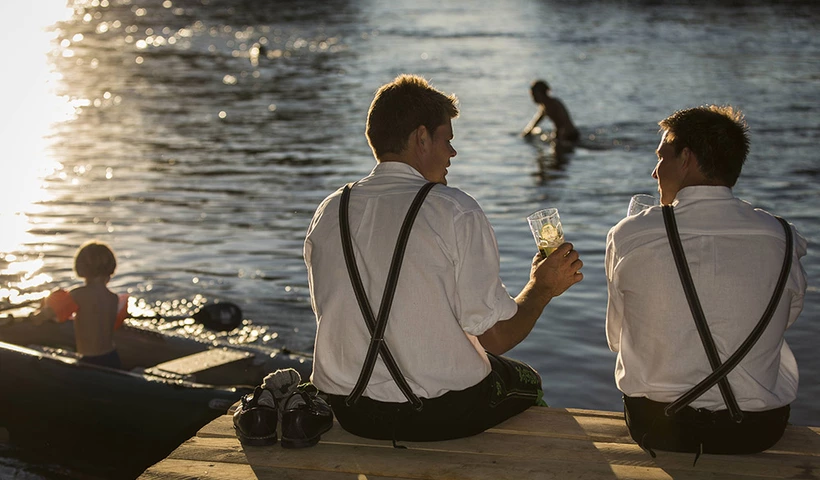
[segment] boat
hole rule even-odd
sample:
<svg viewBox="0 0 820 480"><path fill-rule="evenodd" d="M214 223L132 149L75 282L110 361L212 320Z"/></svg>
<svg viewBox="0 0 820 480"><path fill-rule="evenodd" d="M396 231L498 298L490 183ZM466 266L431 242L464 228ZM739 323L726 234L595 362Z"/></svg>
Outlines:
<svg viewBox="0 0 820 480"><path fill-rule="evenodd" d="M311 355L281 350L267 352L250 347L222 346L192 338L160 332L136 322L127 321L115 333L115 341L124 368L115 369L84 363L74 351L74 335L72 322L35 325L26 319L0 318L0 430L5 429L12 444L48 455L48 460L91 470L105 478L135 478L147 467L166 456L210 421L222 415L245 394L261 383L265 375L280 368L294 368L307 380L312 366Z"/></svg>

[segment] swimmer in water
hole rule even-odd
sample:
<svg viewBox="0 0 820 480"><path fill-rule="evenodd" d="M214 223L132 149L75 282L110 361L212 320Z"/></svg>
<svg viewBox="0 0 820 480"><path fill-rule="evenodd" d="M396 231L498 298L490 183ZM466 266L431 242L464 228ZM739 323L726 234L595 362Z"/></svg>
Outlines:
<svg viewBox="0 0 820 480"><path fill-rule="evenodd" d="M558 98L551 96L551 90L548 84L542 80L536 80L531 86L531 93L533 101L539 105L539 109L529 123L521 133L522 138L530 135L536 127L545 117L549 117L555 127L554 138L556 142L556 146L563 147L571 147L577 144L579 137L579 133L572 121L568 111L564 105Z"/></svg>

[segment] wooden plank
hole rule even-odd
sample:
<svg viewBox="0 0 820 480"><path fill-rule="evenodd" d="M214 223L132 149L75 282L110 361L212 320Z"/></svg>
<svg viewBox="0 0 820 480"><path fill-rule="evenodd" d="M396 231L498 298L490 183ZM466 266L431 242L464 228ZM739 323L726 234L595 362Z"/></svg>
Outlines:
<svg viewBox="0 0 820 480"><path fill-rule="evenodd" d="M164 377L170 376L200 383L208 384L223 385L243 384L248 382L255 383L262 379L250 380L247 375L255 357L253 353L220 348L214 348L199 352L158 364L145 370L146 373Z"/></svg>
<svg viewBox="0 0 820 480"><path fill-rule="evenodd" d="M318 480L356 480L356 474L323 471L314 473L303 469L294 469L271 467L252 466L244 464L221 463L209 461L196 461L167 459L147 469L138 480L195 480L199 479L266 480L303 480L307 478L314 478ZM366 480L404 480L398 477L370 476Z"/></svg>
<svg viewBox="0 0 820 480"><path fill-rule="evenodd" d="M599 441L633 443L625 424L622 415L614 412L605 412L536 407L532 407L526 411L498 425L488 431L504 431L509 430L517 433L547 436L557 436L562 435L568 438L575 438Z"/></svg>
<svg viewBox="0 0 820 480"><path fill-rule="evenodd" d="M566 409L566 413L572 414L587 434L592 438L600 439L602 437L617 438L626 443L634 443L630 436L624 421L622 413L573 409ZM766 453L797 454L815 456L820 456L820 427L793 425L788 425L781 440ZM553 415L560 414L562 409L533 407L520 415L526 415L522 419L526 425L536 431L542 431L546 428L550 425L535 415Z"/></svg>
<svg viewBox="0 0 820 480"><path fill-rule="evenodd" d="M184 480L207 479L223 479L227 478L238 479L248 479L259 478L249 464L231 464L214 462L178 460L168 458L150 467L139 476L138 480Z"/></svg>
<svg viewBox="0 0 820 480"><path fill-rule="evenodd" d="M517 478L604 479L707 479L818 478L816 472L820 472L820 428L789 426L783 439L772 450L754 455L702 455L693 467L694 455L658 451L654 459L634 443L629 436L621 413L535 407L485 432L472 437L441 442L398 442L407 449L394 449L391 442L366 439L349 434L337 424L323 436L319 445L308 449L287 450L278 445L263 447L245 447L236 439L230 414L222 416L201 429L196 436L183 444L164 461L149 469L146 474L167 473L170 477L145 477L150 478L204 478L184 476L202 462L224 470L225 475L211 478L245 478L244 473L220 465L249 466L258 478L292 478L330 474L334 478L350 478L354 475L396 479L458 478L493 479Z"/></svg>
<svg viewBox="0 0 820 480"><path fill-rule="evenodd" d="M566 418L583 418L592 425L594 417L609 423L611 416L579 415L574 417L566 415L552 415L553 419L560 418L563 430L552 430L536 431L544 425L534 427L526 422L508 422L477 436L443 442L398 442L412 450L484 455L514 458L500 461L519 461L515 458L540 458L544 460L563 460L579 462L587 462L596 457L611 465L672 469L681 472L690 471L701 474L710 473L724 475L736 474L745 475L761 475L771 478L805 477L806 470L820 469L820 461L817 457L817 449L808 455L782 450L773 450L755 455L735 456L702 455L696 465L692 466L694 455L657 451L658 458L653 459L630 439L626 441L617 438L612 442L595 442L596 436L584 436L580 425L565 422ZM389 448L392 442L367 439L350 435L337 424L322 437L322 444L334 444L351 446ZM203 438L223 438L233 440L238 447L240 443L235 439L230 416L224 416L199 431L198 435ZM790 431L804 431L816 436L815 432L804 427L790 427ZM538 412L543 418L548 416Z"/></svg>
<svg viewBox="0 0 820 480"><path fill-rule="evenodd" d="M789 425L780 441L767 451L769 453L791 454L796 453L804 455L820 456L820 428L793 425Z"/></svg>
<svg viewBox="0 0 820 480"><path fill-rule="evenodd" d="M554 435L519 435L507 430L489 430L482 434L461 439L435 442L410 442L400 441L399 444L413 450L459 452L477 454L492 454L498 456L541 456L546 455L551 458L561 458L566 456L577 457L595 453L594 443L582 435L571 436L559 433ZM354 436L346 431L336 422L333 428L322 436L321 443L388 448L392 448L392 441L375 440ZM235 438L231 417L224 416L200 430L197 436L203 438ZM551 448L547 453L543 452L545 443L549 443Z"/></svg>
<svg viewBox="0 0 820 480"><path fill-rule="evenodd" d="M534 407L486 431L492 433L504 433L596 441L600 442L634 444L623 421L622 415L618 413ZM795 454L813 456L820 456L820 428L789 425L782 439L766 453ZM199 430L198 436L234 436L231 415L224 415ZM337 423L332 430L342 429ZM359 438L366 444L368 440Z"/></svg>
<svg viewBox="0 0 820 480"><path fill-rule="evenodd" d="M553 437L560 436L590 440L616 442L633 443L626 428L622 416L618 417L610 412L603 412L587 411L583 414L579 413L574 414L565 410L539 407L534 407L502 423L488 431L500 433L511 433ZM207 425L200 430L198 436L233 436L232 415L226 415L217 419L211 424Z"/></svg>
<svg viewBox="0 0 820 480"><path fill-rule="evenodd" d="M203 438L220 438L235 437L235 431L234 431L232 415L222 415L203 427L197 432L196 436Z"/></svg>
<svg viewBox="0 0 820 480"><path fill-rule="evenodd" d="M807 472L820 471L820 458L814 456L786 455L767 452L751 455L701 455L695 464L695 454L657 451L655 459L635 445L596 443L596 447L601 455L612 465L652 465L667 471L688 472L694 475L708 472L719 478L730 475L736 475L769 478L818 478L813 476L806 476Z"/></svg>
<svg viewBox="0 0 820 480"><path fill-rule="evenodd" d="M309 471L334 472L371 476L371 475L414 479L532 479L563 479L568 480L593 478L621 479L637 479L658 478L647 474L651 470L646 467L623 466L621 476L616 476L607 463L600 461L577 462L518 457L514 462L505 461L503 457L489 453L480 455L461 452L408 449L395 449L389 446L377 446L321 443L309 449L287 450L279 446L265 447L243 447L234 439L214 438L193 438L181 446L170 455L171 459L247 464L254 466L300 469Z"/></svg>
<svg viewBox="0 0 820 480"><path fill-rule="evenodd" d="M171 360L154 366L146 370L160 370L181 375L192 375L207 370L215 368L235 362L242 361L253 357L253 354L248 352L224 349L220 348L213 348L183 357Z"/></svg>
<svg viewBox="0 0 820 480"><path fill-rule="evenodd" d="M695 455L660 452L655 460L634 445L595 443L583 452L568 453L566 448L549 442L533 445L532 449L521 450L518 441L507 451L469 451L456 448L421 448L395 449L388 445L371 445L321 442L319 446L302 450L287 450L277 445L266 447L243 447L237 440L228 438L197 438L188 441L168 457L179 460L210 461L230 463L249 463L254 466L340 472L401 478L581 478L690 478L694 479L757 478L813 478L813 470L820 470L820 465L814 457L800 459L807 462L801 467L775 461L754 461L756 456L702 456L695 467L691 466ZM510 440L508 436L490 443L505 445ZM564 438L554 442L567 442ZM445 444L453 442L431 442Z"/></svg>

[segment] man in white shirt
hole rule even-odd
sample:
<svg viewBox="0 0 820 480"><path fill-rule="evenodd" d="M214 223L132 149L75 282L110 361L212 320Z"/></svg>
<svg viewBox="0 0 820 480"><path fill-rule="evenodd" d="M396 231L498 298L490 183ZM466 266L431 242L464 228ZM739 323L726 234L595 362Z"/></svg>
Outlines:
<svg viewBox="0 0 820 480"><path fill-rule="evenodd" d="M732 419L717 384L675 415L665 415L664 409L713 372L685 294L667 235L661 205L622 220L608 232L605 263L608 284L607 337L611 350L618 353L615 373L616 385L624 393L625 417L633 439L646 449L714 453L753 453L768 449L781 438L789 416L789 405L796 397L798 378L797 364L783 334L801 312L807 283L799 258L806 254L807 241L790 226L794 240L792 257L784 262L786 247L784 228L774 216L734 197L732 191L749 150L747 127L741 113L729 107L706 106L679 111L659 123L663 135L657 150L658 162L651 176L657 179L662 205L671 205L688 267L721 363L726 361L751 333L770 303L783 265L790 263L790 271L776 310L759 340L726 378L744 418L739 424Z"/></svg>
<svg viewBox="0 0 820 480"><path fill-rule="evenodd" d="M534 256L528 284L514 300L499 279L499 255L493 230L478 203L467 194L446 184L450 159L454 157L452 119L458 116L457 99L433 88L421 77L403 74L377 91L368 114L366 134L377 163L371 174L355 183L349 193L348 220L352 258L374 317L380 312L400 227L417 192L429 182L435 182L419 209L408 238L382 344L371 375L361 376L372 336L354 289L343 245L340 217L343 189L334 192L319 205L307 234L304 251L317 327L312 383L327 395L339 423L348 431L368 438L421 441L455 438L478 433L540 402L541 379L530 366L500 356L527 337L549 301L583 278L579 256L567 242L547 258ZM392 373L385 362L386 349L396 365ZM362 396L350 395L364 381Z"/></svg>

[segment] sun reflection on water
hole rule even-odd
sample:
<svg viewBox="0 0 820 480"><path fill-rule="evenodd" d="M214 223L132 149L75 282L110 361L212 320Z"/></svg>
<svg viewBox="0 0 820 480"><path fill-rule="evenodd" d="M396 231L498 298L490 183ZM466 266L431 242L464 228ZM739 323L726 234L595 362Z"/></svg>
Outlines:
<svg viewBox="0 0 820 480"><path fill-rule="evenodd" d="M0 7L0 56L5 64L0 77L0 179L2 183L0 190L0 279L5 288L0 288L0 301L13 304L41 298L46 292L32 291L50 282L52 277L38 272L43 266L42 259L19 258L12 253L22 246L36 241L30 233L32 226L28 215L38 210L38 204L48 201L50 196L43 179L63 167L49 154L49 137L54 124L74 118L74 107L67 98L55 95L54 85L62 79L49 63L49 56L60 46L54 41L58 33L54 25L73 14L64 0L40 0L36 2L4 2Z"/></svg>

